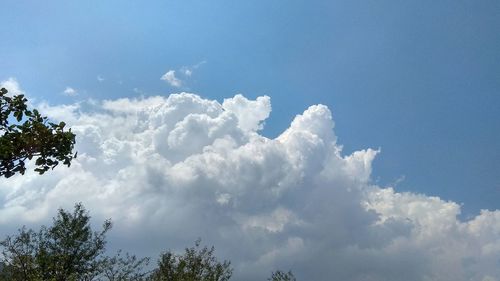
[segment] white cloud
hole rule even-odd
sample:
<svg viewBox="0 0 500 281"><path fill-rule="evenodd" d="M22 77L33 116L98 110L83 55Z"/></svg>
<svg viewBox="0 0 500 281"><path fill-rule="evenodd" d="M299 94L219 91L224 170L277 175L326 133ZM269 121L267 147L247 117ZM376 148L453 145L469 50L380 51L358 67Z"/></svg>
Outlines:
<svg viewBox="0 0 500 281"><path fill-rule="evenodd" d="M63 92L64 95L73 97L78 95L78 93L74 88L70 87L66 87L64 91Z"/></svg>
<svg viewBox="0 0 500 281"><path fill-rule="evenodd" d="M11 77L6 80L0 82L0 88L4 88L7 89L10 95L16 95L25 94L23 90L21 89L19 84L17 80L16 79Z"/></svg>
<svg viewBox="0 0 500 281"><path fill-rule="evenodd" d="M97 79L98 82L103 82L105 80L102 76L98 75L96 79Z"/></svg>
<svg viewBox="0 0 500 281"><path fill-rule="evenodd" d="M160 79L165 81L172 86L178 88L182 86L182 81L175 76L175 70L170 70L166 72Z"/></svg>
<svg viewBox="0 0 500 281"><path fill-rule="evenodd" d="M204 60L194 65L189 66L185 66L181 67L180 71L187 77L191 77L194 71L199 68L206 63L206 60Z"/></svg>
<svg viewBox="0 0 500 281"><path fill-rule="evenodd" d="M110 236L110 247L120 247L132 252L154 256L163 249L182 249L200 236L209 244L214 244L220 257L230 259L235 268L235 280L265 280L274 269L292 269L301 280L411 280L474 281L497 280L500 275L500 211L484 211L470 221L459 221L460 205L434 197L411 193L399 193L389 187L375 186L370 179L373 160L380 151L367 148L344 156L333 130L334 124L330 110L324 105L311 106L303 114L297 115L288 129L274 140L257 134L271 110L269 96L250 101L240 94L221 103L185 93L164 97L113 100L53 107L46 104L39 106L50 117L67 121L77 135L78 157L69 168L60 167L40 177L29 171L26 175L0 180L0 234L11 233L22 224L50 223L50 218L59 206L70 208L74 202L82 201L97 221L111 217L116 225Z"/></svg>
<svg viewBox="0 0 500 281"><path fill-rule="evenodd" d="M238 127L243 130L252 130L254 131L262 129L263 125L262 122L269 117L271 110L270 98L268 96L258 97L255 101L251 101L247 99L241 95L237 95L233 98L229 99L225 99L222 105L224 109L235 114L237 118L238 122Z"/></svg>
<svg viewBox="0 0 500 281"><path fill-rule="evenodd" d="M176 77L176 71L171 69L172 70L167 71L160 79L165 81L172 86L178 88L182 87L185 83L193 74L195 70L196 70L204 64L207 62L204 60L200 62L194 65L188 66L182 66L178 71L184 79L185 80L181 80L177 75Z"/></svg>

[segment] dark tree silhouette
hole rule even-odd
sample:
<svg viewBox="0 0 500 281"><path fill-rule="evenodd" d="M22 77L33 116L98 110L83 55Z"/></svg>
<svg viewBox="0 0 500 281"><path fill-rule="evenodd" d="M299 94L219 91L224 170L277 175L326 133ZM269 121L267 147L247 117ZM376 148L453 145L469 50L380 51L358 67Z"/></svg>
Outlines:
<svg viewBox="0 0 500 281"><path fill-rule="evenodd" d="M158 268L154 270L150 278L155 281L226 281L230 279L232 275L232 269L229 261L219 262L214 255L215 247L208 248L206 247L200 248L200 244L201 240L197 240L194 247L186 248L184 255L177 255L169 251L162 254L158 263Z"/></svg>
<svg viewBox="0 0 500 281"><path fill-rule="evenodd" d="M100 274L105 260L103 255L106 243L105 234L111 227L111 221L105 221L102 230L98 232L92 231L90 224L90 217L81 204L76 204L73 213L60 209L51 227L42 227L38 233L30 229L22 228L16 236L9 236L0 243L3 249L1 260L4 266L2 272L6 280L52 280L56 281L75 280L91 280Z"/></svg>
<svg viewBox="0 0 500 281"><path fill-rule="evenodd" d="M296 281L296 279L292 272L290 271L289 271L286 273L280 270L276 270L278 271L273 272L270 278L268 278L268 281Z"/></svg>

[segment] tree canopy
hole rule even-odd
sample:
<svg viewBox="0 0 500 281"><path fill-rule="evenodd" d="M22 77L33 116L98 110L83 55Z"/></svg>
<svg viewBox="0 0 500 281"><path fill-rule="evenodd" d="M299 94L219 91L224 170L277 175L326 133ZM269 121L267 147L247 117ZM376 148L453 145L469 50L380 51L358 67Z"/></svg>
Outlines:
<svg viewBox="0 0 500 281"><path fill-rule="evenodd" d="M63 122L55 123L49 122L48 118L41 115L36 109L28 110L27 100L22 94L18 95L10 96L5 88L0 88L0 135L0 176L11 177L17 173L24 174L26 170L26 161L35 158L35 171L42 174L49 170L54 168L60 163L70 166L72 159L77 156L73 152L75 141L75 135L69 130L65 129L66 124Z"/></svg>
<svg viewBox="0 0 500 281"><path fill-rule="evenodd" d="M194 247L186 248L184 255L177 255L170 251L168 251L162 254L158 262L158 268L154 270L151 276L151 280L156 281L226 281L230 279L232 275L232 269L229 261L219 262L214 255L215 248L200 247L201 240L197 240Z"/></svg>
<svg viewBox="0 0 500 281"><path fill-rule="evenodd" d="M215 248L200 247L200 240L196 241L195 247L187 248L182 256L170 251L164 252L160 257L157 268L148 268L150 258L141 258L119 251L115 256L107 256L105 252L106 240L106 233L113 227L109 220L104 221L101 231L93 231L90 222L90 216L81 203L77 203L72 213L60 208L50 227L42 226L38 232L23 226L16 235L8 236L0 242L0 246L2 250L0 258L0 280L27 281L49 280L54 281L91 281L95 280L118 281L126 281L130 280L141 281L228 281L232 274L229 261L219 262L214 254Z"/></svg>
<svg viewBox="0 0 500 281"><path fill-rule="evenodd" d="M81 204L76 204L73 213L60 209L53 221L53 225L49 227L42 227L39 232L23 227L16 236L9 236L0 243L3 249L2 254L2 261L4 265L3 276L7 280L52 280L56 281L73 280L91 280L100 273L105 260L103 256L106 242L105 233L111 229L111 221L105 221L102 230L98 232L92 231L90 224L90 217Z"/></svg>

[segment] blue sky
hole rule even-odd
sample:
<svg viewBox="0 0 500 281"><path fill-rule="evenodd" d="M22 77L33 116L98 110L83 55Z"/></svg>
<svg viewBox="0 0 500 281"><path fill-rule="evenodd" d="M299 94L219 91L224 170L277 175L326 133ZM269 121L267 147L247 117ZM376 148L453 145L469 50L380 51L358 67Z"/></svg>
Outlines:
<svg viewBox="0 0 500 281"><path fill-rule="evenodd" d="M291 121L311 105L324 104L332 111L336 135L345 155L367 148L382 149L374 161L370 181L381 186L395 186L396 192L420 193L463 204L461 218L467 220L479 214L481 209L500 210L500 1L475 1L322 1L270 0L240 1L221 0L145 1L31 1L3 0L0 30L0 82L14 77L25 92L38 102L46 101L54 106L92 100L115 100L121 98L147 97L180 92L191 92L209 100L222 101L240 93L251 101L264 94L271 98L272 110L261 134L274 139L290 126ZM159 78L172 69L182 84L177 87ZM256 106L263 117L267 111L262 99ZM73 88L73 95L63 94Z"/></svg>

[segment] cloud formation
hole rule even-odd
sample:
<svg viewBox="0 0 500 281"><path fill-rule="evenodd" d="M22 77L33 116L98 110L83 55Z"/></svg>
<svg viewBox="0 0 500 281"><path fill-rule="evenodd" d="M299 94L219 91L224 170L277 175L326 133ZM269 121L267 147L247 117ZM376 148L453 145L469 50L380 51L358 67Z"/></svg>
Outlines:
<svg viewBox="0 0 500 281"><path fill-rule="evenodd" d="M160 79L165 81L170 85L173 87L177 88L181 88L185 83L193 74L195 70L196 70L206 63L206 61L204 60L194 65L188 66L182 66L179 70L179 72L183 78L184 79L180 79L177 75L176 77L176 71L174 70L170 70L165 73Z"/></svg>
<svg viewBox="0 0 500 281"><path fill-rule="evenodd" d="M16 79L11 77L6 80L0 82L0 88L4 88L8 90L10 95L16 95L25 94L23 90L21 89L19 84L17 80Z"/></svg>
<svg viewBox="0 0 500 281"><path fill-rule="evenodd" d="M170 70L166 72L160 79L167 82L170 85L174 87L178 88L182 86L182 81L178 78L177 78L175 74L175 70Z"/></svg>
<svg viewBox="0 0 500 281"><path fill-rule="evenodd" d="M134 99L121 99L61 106L40 105L42 112L52 117L66 121L77 135L78 157L69 169L61 167L41 177L33 173L0 180L0 230L11 231L21 223L32 224L48 222L58 206L70 207L81 200L97 220L111 217L116 225L110 237L112 246L152 256L165 248L182 249L200 236L207 244L214 244L220 257L231 259L235 268L235 280L265 280L275 268L292 269L301 280L402 280L483 281L500 280L500 211L483 211L472 220L459 221L460 206L456 203L419 194L395 192L394 188L375 186L370 179L373 160L380 151L367 148L345 156L334 132L334 122L330 111L325 105L314 105L295 117L289 128L274 140L258 134L272 110L269 96L250 100L241 95L218 102L187 93Z"/></svg>
<svg viewBox="0 0 500 281"><path fill-rule="evenodd" d="M64 95L73 97L78 95L78 93L74 88L70 87L66 87L64 91L63 92Z"/></svg>

